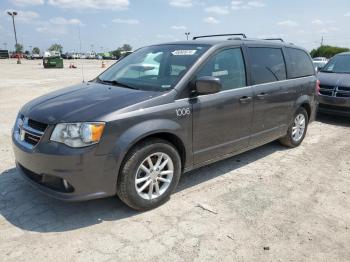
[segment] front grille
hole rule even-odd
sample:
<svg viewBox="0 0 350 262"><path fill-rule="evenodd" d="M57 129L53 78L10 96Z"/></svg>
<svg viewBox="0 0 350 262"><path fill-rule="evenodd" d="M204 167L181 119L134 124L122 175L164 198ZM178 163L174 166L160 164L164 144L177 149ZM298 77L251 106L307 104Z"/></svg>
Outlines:
<svg viewBox="0 0 350 262"><path fill-rule="evenodd" d="M350 87L338 87L337 97L346 97L346 98L350 97Z"/></svg>
<svg viewBox="0 0 350 262"><path fill-rule="evenodd" d="M333 86L320 85L320 91L319 91L321 95L332 96L333 92L333 91L335 87Z"/></svg>
<svg viewBox="0 0 350 262"><path fill-rule="evenodd" d="M20 130L19 131L19 136L20 140L32 146L36 146L39 142L44 134L45 131L48 126L47 124L36 121L32 119L30 119L26 117L20 118L24 121L21 122L23 123L19 125Z"/></svg>
<svg viewBox="0 0 350 262"><path fill-rule="evenodd" d="M48 125L34 120L32 119L28 119L28 126L36 130L38 130L42 132L44 132L46 129Z"/></svg>
<svg viewBox="0 0 350 262"><path fill-rule="evenodd" d="M29 133L25 133L24 138L25 141L30 144L34 146L40 141L41 137L39 136L33 135Z"/></svg>
<svg viewBox="0 0 350 262"><path fill-rule="evenodd" d="M72 185L71 185L66 181L65 181L61 178L55 176L44 174L38 174L30 170L19 164L19 166L23 172L25 176L29 178L31 180L37 183L55 191L65 193L70 193L74 192L74 189Z"/></svg>
<svg viewBox="0 0 350 262"><path fill-rule="evenodd" d="M350 98L350 87L337 86L321 85L320 86L320 94L326 96L339 97L346 98Z"/></svg>

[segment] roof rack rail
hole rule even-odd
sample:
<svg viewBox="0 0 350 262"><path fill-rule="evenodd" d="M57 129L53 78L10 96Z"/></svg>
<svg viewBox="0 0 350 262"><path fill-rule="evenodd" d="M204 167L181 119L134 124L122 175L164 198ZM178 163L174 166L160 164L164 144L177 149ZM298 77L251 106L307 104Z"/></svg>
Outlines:
<svg viewBox="0 0 350 262"><path fill-rule="evenodd" d="M285 42L282 38L267 38L262 40L274 41L278 41Z"/></svg>
<svg viewBox="0 0 350 262"><path fill-rule="evenodd" d="M193 40L195 40L199 38L206 38L213 37L228 36L242 36L243 38L247 38L245 34L241 33L237 33L235 34L223 34L211 35L207 35L197 36L193 37Z"/></svg>

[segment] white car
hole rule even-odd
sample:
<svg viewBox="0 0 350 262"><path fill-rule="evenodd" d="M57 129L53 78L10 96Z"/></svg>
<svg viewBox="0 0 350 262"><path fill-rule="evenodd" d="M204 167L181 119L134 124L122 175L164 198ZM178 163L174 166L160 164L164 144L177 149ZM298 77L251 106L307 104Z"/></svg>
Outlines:
<svg viewBox="0 0 350 262"><path fill-rule="evenodd" d="M44 58L53 57L59 57L61 56L60 52L56 51L45 51L44 54Z"/></svg>
<svg viewBox="0 0 350 262"><path fill-rule="evenodd" d="M96 59L96 53L92 52L91 53L87 53L86 56L87 59Z"/></svg>
<svg viewBox="0 0 350 262"><path fill-rule="evenodd" d="M329 62L327 61L313 61L313 64L316 72L318 72Z"/></svg>
<svg viewBox="0 0 350 262"><path fill-rule="evenodd" d="M326 62L327 64L328 60L326 57L316 57L312 59L314 60L312 61L317 62Z"/></svg>

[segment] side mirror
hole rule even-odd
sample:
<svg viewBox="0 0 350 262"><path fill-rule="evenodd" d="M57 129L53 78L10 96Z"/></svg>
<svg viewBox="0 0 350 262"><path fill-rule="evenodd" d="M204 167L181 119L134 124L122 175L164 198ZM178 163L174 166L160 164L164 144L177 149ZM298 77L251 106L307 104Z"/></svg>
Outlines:
<svg viewBox="0 0 350 262"><path fill-rule="evenodd" d="M219 78L214 77L210 76L205 76L197 79L195 83L195 88L196 94L200 95L204 95L217 93L221 91L222 86Z"/></svg>

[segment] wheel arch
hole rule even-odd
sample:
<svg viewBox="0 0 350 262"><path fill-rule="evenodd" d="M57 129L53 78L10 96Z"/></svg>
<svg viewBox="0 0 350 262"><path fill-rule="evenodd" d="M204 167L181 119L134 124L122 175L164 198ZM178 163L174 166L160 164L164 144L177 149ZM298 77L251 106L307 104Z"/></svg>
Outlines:
<svg viewBox="0 0 350 262"><path fill-rule="evenodd" d="M310 100L308 96L304 95L304 96L299 97L296 102L296 106L293 115L294 115L296 111L300 108L304 108L306 111L308 115L308 119L310 122L312 112L311 109L311 105Z"/></svg>
<svg viewBox="0 0 350 262"><path fill-rule="evenodd" d="M124 132L117 140L112 153L117 159L117 179L128 154L132 148L141 143L149 139L156 139L154 138L162 139L173 145L179 153L183 170L189 160L188 158L190 150L191 150L185 141L186 137L186 133L184 133L184 129L176 122L171 120L161 119L157 120L151 120L144 122L139 123L133 126Z"/></svg>
<svg viewBox="0 0 350 262"><path fill-rule="evenodd" d="M311 114L311 107L309 103L304 103L299 106L303 108L306 110L306 111L308 115L308 120L310 120Z"/></svg>
<svg viewBox="0 0 350 262"><path fill-rule="evenodd" d="M176 135L175 134L168 131L163 131L161 132L157 132L149 134L148 135L138 139L139 140L135 141L133 145L129 148L128 152L134 147L139 144L151 139L161 139L173 145L177 150L180 156L181 160L182 168L184 167L186 160L186 155L187 157L185 145L182 140ZM127 154L123 157L125 158Z"/></svg>

